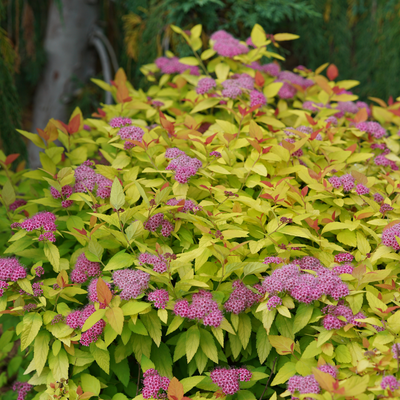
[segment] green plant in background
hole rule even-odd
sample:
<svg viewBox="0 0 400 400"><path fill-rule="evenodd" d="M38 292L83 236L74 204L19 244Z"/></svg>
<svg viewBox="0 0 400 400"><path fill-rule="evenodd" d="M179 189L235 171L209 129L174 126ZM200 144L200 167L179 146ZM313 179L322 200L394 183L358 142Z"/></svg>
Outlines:
<svg viewBox="0 0 400 400"><path fill-rule="evenodd" d="M17 374L19 397L84 399L169 398L173 400L227 397L231 399L310 397L318 399L372 399L378 396L399 397L398 365L399 355L398 264L399 236L399 99L390 106L378 98L373 106L362 102L350 90L359 83L353 80L336 81L339 71L333 63L313 70L281 71L278 62L260 63L263 58L282 59L273 45L297 38L288 32L269 36L259 24L244 43L223 31L215 32L204 52L201 45L202 26L197 25L187 32L173 25L195 54L179 59L170 53L141 68L151 83L148 91L134 88L120 69L111 85L94 78L94 83L111 92L117 104L104 106L89 120L76 108L67 124L52 119L37 135L20 129L20 133L43 149L41 170L11 172L10 165L16 156L0 153L2 229L8 231L0 264L0 304L4 355L20 339L19 359L1 379L4 386Z"/></svg>

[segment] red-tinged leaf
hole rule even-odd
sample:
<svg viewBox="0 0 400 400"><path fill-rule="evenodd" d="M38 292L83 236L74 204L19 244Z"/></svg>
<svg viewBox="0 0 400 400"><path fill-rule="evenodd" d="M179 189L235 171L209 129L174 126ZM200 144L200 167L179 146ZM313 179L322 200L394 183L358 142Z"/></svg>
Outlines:
<svg viewBox="0 0 400 400"><path fill-rule="evenodd" d="M128 142L140 147L144 149L146 149L146 147L144 143L134 140L128 139L125 141Z"/></svg>
<svg viewBox="0 0 400 400"><path fill-rule="evenodd" d="M330 64L328 68L327 69L327 77L332 81L336 79L339 74L338 69L335 64Z"/></svg>
<svg viewBox="0 0 400 400"><path fill-rule="evenodd" d="M97 291L97 295L99 302L104 304L107 305L109 304L112 298L112 294L109 288L102 278L98 278L98 279L96 287Z"/></svg>
<svg viewBox="0 0 400 400"><path fill-rule="evenodd" d="M400 116L400 109L395 109L397 110L389 110L390 112L397 116Z"/></svg>
<svg viewBox="0 0 400 400"><path fill-rule="evenodd" d="M79 396L79 400L85 400L90 398L96 396L95 393L91 392L85 392Z"/></svg>
<svg viewBox="0 0 400 400"><path fill-rule="evenodd" d="M334 222L334 221L327 218L323 218L322 221L323 224L327 224L333 222Z"/></svg>
<svg viewBox="0 0 400 400"><path fill-rule="evenodd" d="M303 198L304 197L307 195L309 189L307 186L305 187L301 190L301 194Z"/></svg>
<svg viewBox="0 0 400 400"><path fill-rule="evenodd" d="M272 146L268 146L270 147L263 148L262 153L262 154L266 154L271 150Z"/></svg>
<svg viewBox="0 0 400 400"><path fill-rule="evenodd" d="M258 153L261 153L262 150L261 147L256 140L247 139L248 141L254 149L256 149Z"/></svg>
<svg viewBox="0 0 400 400"><path fill-rule="evenodd" d="M178 379L174 377L175 378L172 378L169 384L167 393L168 397L169 400L182 400L184 396L184 389L182 383L178 381Z"/></svg>
<svg viewBox="0 0 400 400"><path fill-rule="evenodd" d="M104 111L100 108L97 109L100 116L101 115L103 117L107 116L106 115L106 112Z"/></svg>
<svg viewBox="0 0 400 400"><path fill-rule="evenodd" d="M69 123L67 129L69 134L71 134L71 135L78 132L81 122L80 118L80 114L78 114L74 116Z"/></svg>
<svg viewBox="0 0 400 400"><path fill-rule="evenodd" d="M276 187L278 187L280 183L281 183L286 180L290 180L295 178L293 177L286 177L281 179L276 183Z"/></svg>
<svg viewBox="0 0 400 400"><path fill-rule="evenodd" d="M395 220L391 222L383 228L383 232L392 227L395 225L396 225L400 223L400 220Z"/></svg>
<svg viewBox="0 0 400 400"><path fill-rule="evenodd" d="M378 297L379 300L383 300L381 299L383 298L381 293L379 292L377 297Z"/></svg>
<svg viewBox="0 0 400 400"><path fill-rule="evenodd" d="M207 138L205 142L206 145L210 144L218 133L216 133L208 137Z"/></svg>
<svg viewBox="0 0 400 400"><path fill-rule="evenodd" d="M281 144L282 144L282 148L283 147L289 151L289 152L293 152L292 151L295 147L295 145L285 140L283 140Z"/></svg>
<svg viewBox="0 0 400 400"><path fill-rule="evenodd" d="M279 108L276 108L274 112L274 116L277 117L279 114Z"/></svg>
<svg viewBox="0 0 400 400"><path fill-rule="evenodd" d="M77 394L79 395L83 394L83 391L80 385L79 385L76 391Z"/></svg>
<svg viewBox="0 0 400 400"><path fill-rule="evenodd" d="M334 86L332 89L335 94L339 94L342 93L343 89L338 87L339 86Z"/></svg>
<svg viewBox="0 0 400 400"><path fill-rule="evenodd" d="M368 118L368 113L366 109L367 108L362 108L355 114L354 118L354 122L356 122L357 123L366 121Z"/></svg>
<svg viewBox="0 0 400 400"><path fill-rule="evenodd" d="M274 133L277 132L279 132L279 128L278 130L274 130L272 126L267 124L267 126L269 130L270 131Z"/></svg>
<svg viewBox="0 0 400 400"><path fill-rule="evenodd" d="M256 86L261 87L263 87L265 82L265 80L262 74L258 71L256 71L255 78L255 82Z"/></svg>
<svg viewBox="0 0 400 400"><path fill-rule="evenodd" d="M175 89L176 87L177 89L177 84L170 82L166 83L171 87Z"/></svg>
<svg viewBox="0 0 400 400"><path fill-rule="evenodd" d="M359 220L366 218L368 218L372 216L373 214L374 216L374 212L365 212L367 213L358 214L360 215L356 216L356 219Z"/></svg>
<svg viewBox="0 0 400 400"><path fill-rule="evenodd" d="M184 400L191 400L191 398L185 396L181 399Z"/></svg>
<svg viewBox="0 0 400 400"><path fill-rule="evenodd" d="M239 104L238 108L239 112L242 116L246 115L246 109L241 107Z"/></svg>
<svg viewBox="0 0 400 400"><path fill-rule="evenodd" d="M316 231L318 231L320 229L318 225L318 220L316 219L317 220L313 220L310 218L306 218L305 220L310 227Z"/></svg>
<svg viewBox="0 0 400 400"><path fill-rule="evenodd" d="M265 193L265 194L260 195L261 198L270 199L270 200L274 200L273 196L272 196L269 194Z"/></svg>
<svg viewBox="0 0 400 400"><path fill-rule="evenodd" d="M160 190L161 191L168 187L170 185L169 182L165 182L167 183L164 183Z"/></svg>
<svg viewBox="0 0 400 400"><path fill-rule="evenodd" d="M87 236L87 233L85 229L84 228L80 229L74 227L75 230L79 233L84 236Z"/></svg>
<svg viewBox="0 0 400 400"><path fill-rule="evenodd" d="M306 118L309 123L314 126L315 125L317 125L317 123L309 114L305 113Z"/></svg>
<svg viewBox="0 0 400 400"><path fill-rule="evenodd" d="M5 161L4 163L5 165L9 165L13 162L18 158L20 154L14 153L16 154L11 154L7 156Z"/></svg>
<svg viewBox="0 0 400 400"><path fill-rule="evenodd" d="M353 153L357 148L357 144L355 143L353 144L346 149L346 151L351 151Z"/></svg>
<svg viewBox="0 0 400 400"><path fill-rule="evenodd" d="M209 190L211 189L204 185L198 185L201 187L207 189L205 190Z"/></svg>
<svg viewBox="0 0 400 400"><path fill-rule="evenodd" d="M266 181L261 181L261 183L265 184L267 186L272 188L273 187L275 186L270 182Z"/></svg>
<svg viewBox="0 0 400 400"><path fill-rule="evenodd" d="M69 281L69 278L67 272L64 270L62 270L58 275L56 280L58 285L61 289L67 286Z"/></svg>
<svg viewBox="0 0 400 400"><path fill-rule="evenodd" d="M317 180L321 179L320 178L321 174L317 174L316 172L311 169L308 169L309 176L314 179Z"/></svg>
<svg viewBox="0 0 400 400"><path fill-rule="evenodd" d="M367 338L363 337L365 338L362 339L363 347L368 348L370 344Z"/></svg>
<svg viewBox="0 0 400 400"><path fill-rule="evenodd" d="M163 128L170 134L174 134L174 124L166 119L165 116L160 112L160 122ZM161 115L162 114L162 117Z"/></svg>
<svg viewBox="0 0 400 400"><path fill-rule="evenodd" d="M123 84L122 81L119 85L118 83L116 97L118 103L122 103L126 102L125 99L127 99L129 96L129 91L127 87L125 81Z"/></svg>
<svg viewBox="0 0 400 400"><path fill-rule="evenodd" d="M400 306L391 306L393 307L389 307L384 311L380 311L386 314L390 313L395 310L399 308L400 308Z"/></svg>
<svg viewBox="0 0 400 400"><path fill-rule="evenodd" d="M259 104L254 105L253 107L249 108L250 109L246 112L246 116L247 115L258 109L261 105ZM261 114L263 115L266 113ZM258 117L258 114L257 115Z"/></svg>
<svg viewBox="0 0 400 400"><path fill-rule="evenodd" d="M323 129L323 128L320 129L314 132L310 135L310 140L314 140L317 136Z"/></svg>
<svg viewBox="0 0 400 400"><path fill-rule="evenodd" d="M391 95L388 100L388 104L391 105L393 105L393 98Z"/></svg>

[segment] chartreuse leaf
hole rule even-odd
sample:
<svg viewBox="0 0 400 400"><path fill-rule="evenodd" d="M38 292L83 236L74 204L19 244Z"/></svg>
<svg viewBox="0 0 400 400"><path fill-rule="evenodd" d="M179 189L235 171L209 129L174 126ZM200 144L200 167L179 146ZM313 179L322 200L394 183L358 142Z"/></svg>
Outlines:
<svg viewBox="0 0 400 400"><path fill-rule="evenodd" d="M205 376L191 376L193 377L185 378L180 381L183 386L184 392L185 393L186 393L196 386L205 379Z"/></svg>
<svg viewBox="0 0 400 400"><path fill-rule="evenodd" d="M110 202L113 207L117 210L121 209L124 206L125 202L125 196L124 191L120 182L118 178L116 177L115 177L112 185L110 198Z"/></svg>
<svg viewBox="0 0 400 400"><path fill-rule="evenodd" d="M297 309L296 312L294 319L293 326L293 332L294 334L298 332L306 326L311 318L313 311L313 307L314 306L301 303Z"/></svg>
<svg viewBox="0 0 400 400"><path fill-rule="evenodd" d="M47 358L49 351L50 334L46 331L40 331L35 339L34 348L34 357L35 365L38 376L40 376L47 361Z"/></svg>
<svg viewBox="0 0 400 400"><path fill-rule="evenodd" d="M242 344L245 350L247 346L250 339L252 329L251 320L248 314L242 313L239 314L238 335L240 340Z"/></svg>
<svg viewBox="0 0 400 400"><path fill-rule="evenodd" d="M123 250L123 251L120 252L116 254L109 260L107 264L103 270L106 271L128 268L132 265L134 261L134 257Z"/></svg>
<svg viewBox="0 0 400 400"><path fill-rule="evenodd" d="M105 315L107 318L109 323L114 330L121 336L122 332L124 321L124 315L122 309L118 307L113 307L108 309L107 308Z"/></svg>
<svg viewBox="0 0 400 400"><path fill-rule="evenodd" d="M60 350L57 355L58 356L54 356L53 352L50 352L48 358L49 366L52 372L53 376L56 381L60 381L62 379L68 379L68 369L69 363L67 354L65 350L64 349L60 349Z"/></svg>
<svg viewBox="0 0 400 400"><path fill-rule="evenodd" d="M141 315L141 320L145 326L150 336L153 340L158 347L160 344L162 335L161 330L161 322L157 315L157 314L153 309L151 312Z"/></svg>
<svg viewBox="0 0 400 400"><path fill-rule="evenodd" d="M83 391L93 393L97 396L100 394L101 386L100 381L95 377L89 374L85 373L86 374L82 374L80 379L81 381L81 386Z"/></svg>
<svg viewBox="0 0 400 400"><path fill-rule="evenodd" d="M200 345L201 349L206 356L213 361L213 362L218 363L218 352L213 336L209 332L204 329L200 329Z"/></svg>
<svg viewBox="0 0 400 400"><path fill-rule="evenodd" d="M46 241L44 245L44 253L51 265L52 265L55 272L60 272L60 254L58 248L52 243L48 241Z"/></svg>
<svg viewBox="0 0 400 400"><path fill-rule="evenodd" d="M110 374L110 355L108 350L102 349L101 349L93 343L90 346L90 351L94 358L96 362L99 366L106 374Z"/></svg>
<svg viewBox="0 0 400 400"><path fill-rule="evenodd" d="M287 362L287 363L282 366L284 367L281 367L271 383L271 386L275 386L280 384L285 383L289 380L289 378L296 374L296 363L291 362Z"/></svg>
<svg viewBox="0 0 400 400"><path fill-rule="evenodd" d="M187 362L189 363L194 356L198 349L200 344L200 333L199 328L195 325L194 325L187 330L186 347L186 352Z"/></svg>
<svg viewBox="0 0 400 400"><path fill-rule="evenodd" d="M253 400L257 398L255 396L251 391L247 390L239 390L239 391L237 394L237 399L240 400Z"/></svg>
<svg viewBox="0 0 400 400"><path fill-rule="evenodd" d="M261 364L263 364L266 359L271 351L272 347L269 341L267 333L264 327L261 325L258 329L256 339L256 343L257 353Z"/></svg>
<svg viewBox="0 0 400 400"><path fill-rule="evenodd" d="M24 316L23 321L23 326L21 334L21 349L23 350L27 348L35 339L43 323L42 318L39 314L35 312L36 313L29 313Z"/></svg>
<svg viewBox="0 0 400 400"><path fill-rule="evenodd" d="M97 310L92 314L87 319L84 324L82 328L82 332L84 332L91 328L92 327L100 320L103 318L106 312L106 310L104 309L100 309L98 310Z"/></svg>
<svg viewBox="0 0 400 400"><path fill-rule="evenodd" d="M272 335L268 335L268 338L271 344L276 350L280 355L287 355L293 353L294 349L294 342L292 339L282 336Z"/></svg>

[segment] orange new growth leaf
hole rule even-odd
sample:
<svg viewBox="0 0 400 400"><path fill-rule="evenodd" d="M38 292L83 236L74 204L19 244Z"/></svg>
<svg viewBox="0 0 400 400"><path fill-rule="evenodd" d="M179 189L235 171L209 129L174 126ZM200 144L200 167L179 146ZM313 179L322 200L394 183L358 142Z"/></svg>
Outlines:
<svg viewBox="0 0 400 400"><path fill-rule="evenodd" d="M112 294L110 290L102 278L98 278L98 279L96 287L97 291L97 296L100 303L104 303L105 305L109 304L112 298Z"/></svg>
<svg viewBox="0 0 400 400"><path fill-rule="evenodd" d="M336 79L339 74L338 69L335 64L330 64L327 70L327 75L329 79L330 80L332 81Z"/></svg>
<svg viewBox="0 0 400 400"><path fill-rule="evenodd" d="M258 71L256 71L255 78L255 82L256 86L261 87L263 87L265 82L265 80L261 73Z"/></svg>
<svg viewBox="0 0 400 400"><path fill-rule="evenodd" d="M4 162L5 165L9 165L10 164L18 158L20 154L14 153L16 154L11 154L7 156L5 161Z"/></svg>
<svg viewBox="0 0 400 400"><path fill-rule="evenodd" d="M184 396L184 389L182 383L175 377L173 378L172 378L169 384L167 393L168 397L169 400L182 400Z"/></svg>
<svg viewBox="0 0 400 400"><path fill-rule="evenodd" d="M69 281L69 278L67 272L64 270L62 270L58 275L56 280L58 285L61 289L67 286Z"/></svg>
<svg viewBox="0 0 400 400"><path fill-rule="evenodd" d="M78 132L80 128L81 122L81 118L80 114L76 114L69 122L67 129L69 134L72 135Z"/></svg>
<svg viewBox="0 0 400 400"><path fill-rule="evenodd" d="M365 108L361 108L356 114L354 117L354 121L357 123L366 121L368 118L368 114L366 109Z"/></svg>

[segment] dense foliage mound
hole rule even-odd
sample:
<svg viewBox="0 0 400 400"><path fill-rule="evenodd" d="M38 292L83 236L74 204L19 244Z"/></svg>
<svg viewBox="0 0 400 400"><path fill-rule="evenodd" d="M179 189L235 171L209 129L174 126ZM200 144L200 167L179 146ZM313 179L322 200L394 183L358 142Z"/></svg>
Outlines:
<svg viewBox="0 0 400 400"><path fill-rule="evenodd" d="M269 47L296 37L285 33L268 37L258 24L245 44L221 30L212 36L209 49L199 54L201 25L186 33L175 27L193 49L195 56L178 60L171 53L142 69L154 85L146 92L133 89L120 69L111 85L96 80L101 87L112 92L117 104L103 107L86 121L77 109L67 125L54 120L36 134L19 131L41 148L41 170L12 172L10 165L19 155L1 156L3 256L0 260L1 355L13 357L2 377L3 383L18 373L18 397L87 399L92 396L104 399L149 398L181 400L186 392L192 399L226 397L242 400L261 398L369 399L400 396L398 377L400 317L397 280L400 243L399 194L399 102L389 105L376 98L374 106L362 103L349 91L357 81L334 81L339 74L334 64L312 72L301 66L295 72L281 71L278 62L262 63L263 58L279 57ZM20 338L20 349L13 345Z"/></svg>

